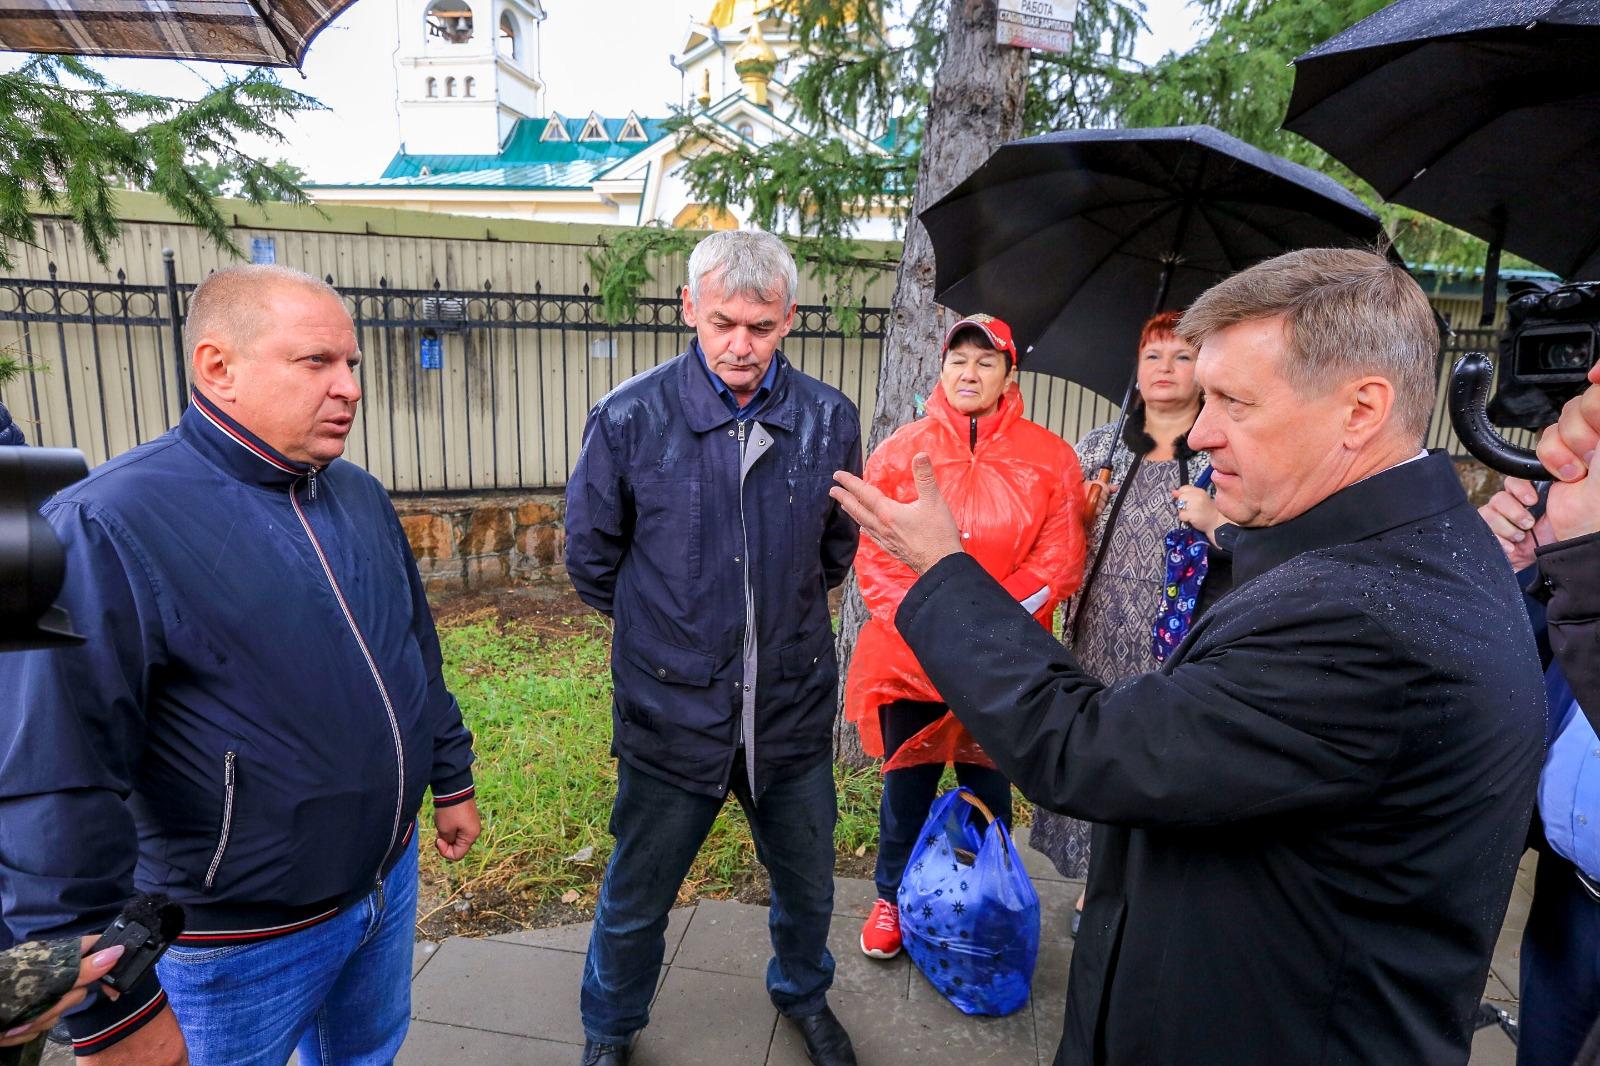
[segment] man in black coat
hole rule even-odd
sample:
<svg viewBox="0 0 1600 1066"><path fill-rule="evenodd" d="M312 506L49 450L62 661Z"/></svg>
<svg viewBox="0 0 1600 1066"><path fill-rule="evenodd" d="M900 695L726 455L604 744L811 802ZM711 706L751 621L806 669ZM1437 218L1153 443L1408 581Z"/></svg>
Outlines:
<svg viewBox="0 0 1600 1066"><path fill-rule="evenodd" d="M1212 455L1219 510L1242 528L1234 558L1236 584L1158 672L1102 686L967 557L928 469L918 502L898 505L843 473L835 492L864 530L923 575L901 605L895 622L947 701L997 764L1036 804L1100 823L1057 1064L1465 1064L1475 1012L1525 836L1544 740L1543 683L1517 585L1496 544L1466 500L1447 456L1422 453L1438 340L1426 297L1403 270L1368 252L1307 249L1262 264L1213 287L1186 314L1179 330L1197 349L1206 402L1189 442Z"/></svg>

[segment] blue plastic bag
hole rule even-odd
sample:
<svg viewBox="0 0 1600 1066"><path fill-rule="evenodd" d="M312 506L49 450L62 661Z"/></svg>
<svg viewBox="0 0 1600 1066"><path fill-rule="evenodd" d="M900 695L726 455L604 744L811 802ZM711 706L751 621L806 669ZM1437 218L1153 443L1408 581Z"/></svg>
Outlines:
<svg viewBox="0 0 1600 1066"><path fill-rule="evenodd" d="M1028 1004L1040 937L1040 902L1004 824L994 819L968 789L961 788L942 795L933 805L905 871L898 894L902 942L909 956L936 989L966 1014L1003 1016Z"/></svg>

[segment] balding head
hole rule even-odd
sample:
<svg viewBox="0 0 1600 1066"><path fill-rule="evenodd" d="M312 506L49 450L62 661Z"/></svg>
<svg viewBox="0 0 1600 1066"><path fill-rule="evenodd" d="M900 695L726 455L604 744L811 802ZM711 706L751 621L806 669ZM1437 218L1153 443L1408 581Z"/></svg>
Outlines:
<svg viewBox="0 0 1600 1066"><path fill-rule="evenodd" d="M241 266L218 272L198 286L191 301L186 327L195 387L220 410L290 460L321 467L341 456L361 393L356 371L361 358L352 318L335 291L322 282L300 272L276 266Z"/></svg>
<svg viewBox="0 0 1600 1066"><path fill-rule="evenodd" d="M207 337L225 341L247 353L251 350L250 340L260 334L270 307L273 294L283 287L297 287L325 295L340 302L339 294L327 283L301 271L278 265L249 264L229 267L211 274L196 287L190 298L184 326L184 345L192 360L198 344Z"/></svg>

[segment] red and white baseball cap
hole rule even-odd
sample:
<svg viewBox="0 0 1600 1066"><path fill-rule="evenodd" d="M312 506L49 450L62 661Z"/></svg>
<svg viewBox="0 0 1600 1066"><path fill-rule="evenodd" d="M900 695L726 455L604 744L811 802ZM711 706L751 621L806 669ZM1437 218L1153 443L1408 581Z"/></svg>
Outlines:
<svg viewBox="0 0 1600 1066"><path fill-rule="evenodd" d="M1020 354L1016 347L1010 326L1004 321L988 314L976 313L962 318L951 326L945 335L941 351L941 356L948 351L952 340L959 331L968 328L975 328L983 332L994 349L1007 354L1014 366L1020 362Z"/></svg>

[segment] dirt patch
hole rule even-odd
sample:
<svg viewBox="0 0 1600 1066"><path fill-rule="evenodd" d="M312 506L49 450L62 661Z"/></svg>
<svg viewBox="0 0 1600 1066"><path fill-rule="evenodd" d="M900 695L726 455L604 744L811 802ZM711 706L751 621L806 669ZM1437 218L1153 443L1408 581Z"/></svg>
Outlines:
<svg viewBox="0 0 1600 1066"><path fill-rule="evenodd" d="M480 591L435 595L430 602L438 625L460 625L491 618L502 630L510 621L529 625L539 635L556 637L569 636L599 617L598 613L581 601L569 585L564 582L515 586Z"/></svg>

